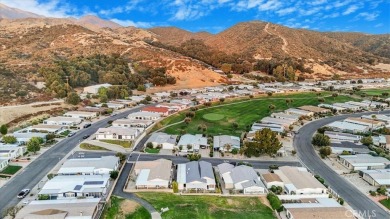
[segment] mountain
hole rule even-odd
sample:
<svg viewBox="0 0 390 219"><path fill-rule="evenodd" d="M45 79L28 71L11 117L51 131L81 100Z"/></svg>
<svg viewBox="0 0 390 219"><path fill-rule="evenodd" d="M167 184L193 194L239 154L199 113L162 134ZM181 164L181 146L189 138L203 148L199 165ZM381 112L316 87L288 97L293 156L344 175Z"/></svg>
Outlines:
<svg viewBox="0 0 390 219"><path fill-rule="evenodd" d="M79 25L86 26L93 25L94 27L103 28L109 28L113 29L122 27L122 26L114 22L101 19L101 18L91 15L86 15L77 20L76 23L81 24Z"/></svg>
<svg viewBox="0 0 390 219"><path fill-rule="evenodd" d="M30 12L29 12L14 8L12 8L0 3L0 18L7 19L11 19L30 18L37 18L44 17Z"/></svg>

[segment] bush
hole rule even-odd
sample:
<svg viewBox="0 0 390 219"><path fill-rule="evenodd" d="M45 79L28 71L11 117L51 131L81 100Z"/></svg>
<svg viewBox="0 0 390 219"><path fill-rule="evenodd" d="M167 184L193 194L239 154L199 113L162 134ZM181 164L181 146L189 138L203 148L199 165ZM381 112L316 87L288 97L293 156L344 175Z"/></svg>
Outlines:
<svg viewBox="0 0 390 219"><path fill-rule="evenodd" d="M282 203L278 197L274 194L272 193L268 193L267 198L269 201L272 208L273 209L278 211L279 213L282 209Z"/></svg>
<svg viewBox="0 0 390 219"><path fill-rule="evenodd" d="M341 198L339 198L338 201L340 204L341 205L345 204L344 203L344 200Z"/></svg>
<svg viewBox="0 0 390 219"><path fill-rule="evenodd" d="M117 179L118 175L119 177L119 172L115 170L116 171L111 171L110 174L110 178L114 180Z"/></svg>
<svg viewBox="0 0 390 219"><path fill-rule="evenodd" d="M148 142L146 145L146 147L151 149L154 148L154 147L152 142Z"/></svg>
<svg viewBox="0 0 390 219"><path fill-rule="evenodd" d="M376 196L378 194L374 191L369 191L370 195L372 196Z"/></svg>
<svg viewBox="0 0 390 219"><path fill-rule="evenodd" d="M317 133L313 138L312 140L312 144L316 146L329 146L330 144L330 140L329 136L325 136L327 135Z"/></svg>
<svg viewBox="0 0 390 219"><path fill-rule="evenodd" d="M174 193L178 193L179 191L178 187L178 183L175 181L173 181L172 184L173 191Z"/></svg>
<svg viewBox="0 0 390 219"><path fill-rule="evenodd" d="M50 196L46 194L39 194L38 196L38 200L49 200Z"/></svg>
<svg viewBox="0 0 390 219"><path fill-rule="evenodd" d="M17 142L17 141L16 137L15 137L11 135L6 135L8 136L3 136L2 141L3 139L4 143L9 144L13 144Z"/></svg>

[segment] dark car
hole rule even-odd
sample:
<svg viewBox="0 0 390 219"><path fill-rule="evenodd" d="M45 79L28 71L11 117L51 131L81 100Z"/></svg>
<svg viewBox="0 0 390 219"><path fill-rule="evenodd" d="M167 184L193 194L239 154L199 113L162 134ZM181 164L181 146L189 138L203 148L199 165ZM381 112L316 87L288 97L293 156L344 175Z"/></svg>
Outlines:
<svg viewBox="0 0 390 219"><path fill-rule="evenodd" d="M17 198L21 199L27 196L30 191L30 189L25 189L21 190L21 191L17 196Z"/></svg>
<svg viewBox="0 0 390 219"><path fill-rule="evenodd" d="M86 124L82 127L87 128L91 126L91 123L88 123Z"/></svg>
<svg viewBox="0 0 390 219"><path fill-rule="evenodd" d="M83 139L86 139L90 137L90 135L85 135L84 134Z"/></svg>

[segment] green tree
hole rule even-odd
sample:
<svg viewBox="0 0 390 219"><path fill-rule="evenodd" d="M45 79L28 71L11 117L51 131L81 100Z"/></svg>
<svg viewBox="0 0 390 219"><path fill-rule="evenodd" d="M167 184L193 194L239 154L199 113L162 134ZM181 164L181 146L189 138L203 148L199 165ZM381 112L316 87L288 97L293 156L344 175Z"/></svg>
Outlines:
<svg viewBox="0 0 390 219"><path fill-rule="evenodd" d="M332 97L335 99L337 96L338 98L338 94L336 93L332 93Z"/></svg>
<svg viewBox="0 0 390 219"><path fill-rule="evenodd" d="M253 156L257 157L263 154L273 155L277 153L277 152L282 146L282 144L278 139L275 132L273 132L268 128L266 128L259 131L256 131L254 136L253 141L247 141L244 143L243 152L246 156L250 157Z"/></svg>
<svg viewBox="0 0 390 219"><path fill-rule="evenodd" d="M155 147L154 146L152 142L148 142L146 145L146 147L151 149L151 148Z"/></svg>
<svg viewBox="0 0 390 219"><path fill-rule="evenodd" d="M78 94L74 92L70 92L72 93L69 93L66 99L66 102L69 104L76 105L80 103L81 101L81 100Z"/></svg>
<svg viewBox="0 0 390 219"><path fill-rule="evenodd" d="M197 161L201 159L201 155L199 154L190 154L187 156L190 161Z"/></svg>
<svg viewBox="0 0 390 219"><path fill-rule="evenodd" d="M275 105L271 104L268 106L268 107L271 112L273 112L274 108L275 110Z"/></svg>
<svg viewBox="0 0 390 219"><path fill-rule="evenodd" d="M117 179L118 175L119 177L119 172L116 170L112 171L110 171L110 178L114 180Z"/></svg>
<svg viewBox="0 0 390 219"><path fill-rule="evenodd" d="M178 193L179 191L178 187L178 183L175 181L173 181L172 184L172 188L174 193Z"/></svg>
<svg viewBox="0 0 390 219"><path fill-rule="evenodd" d="M2 139L4 143L9 144L15 144L17 141L16 137L15 137L12 135L6 135L5 137L4 135Z"/></svg>
<svg viewBox="0 0 390 219"><path fill-rule="evenodd" d="M329 156L332 152L331 147L329 146L324 146L326 147L321 147L319 151L321 156L321 157L325 157Z"/></svg>
<svg viewBox="0 0 390 219"><path fill-rule="evenodd" d="M115 156L118 157L121 163L125 161L126 159L126 155L120 152L118 152L118 154L117 152Z"/></svg>
<svg viewBox="0 0 390 219"><path fill-rule="evenodd" d="M150 97L149 95L145 97L145 100L148 101L152 101L151 95Z"/></svg>
<svg viewBox="0 0 390 219"><path fill-rule="evenodd" d="M40 145L42 144L43 140L40 140L43 138L36 137L32 137L27 143L27 149L28 151L33 153L36 154L40 149Z"/></svg>
<svg viewBox="0 0 390 219"><path fill-rule="evenodd" d="M373 140L371 136L366 136L368 137L364 137L361 139L361 143L364 145L368 146L373 144Z"/></svg>
<svg viewBox="0 0 390 219"><path fill-rule="evenodd" d="M8 129L6 125L4 124L0 126L0 132L2 135L6 135L8 133Z"/></svg>
<svg viewBox="0 0 390 219"><path fill-rule="evenodd" d="M137 89L138 91L142 91L145 92L146 91L146 87L143 85L138 85Z"/></svg>
<svg viewBox="0 0 390 219"><path fill-rule="evenodd" d="M312 144L316 146L329 146L330 144L330 140L329 136L322 134L318 133L313 137L312 142Z"/></svg>
<svg viewBox="0 0 390 219"><path fill-rule="evenodd" d="M267 194L267 198L269 201L272 208L273 209L278 211L279 212L283 210L282 203L280 199L279 200L278 196L271 192Z"/></svg>

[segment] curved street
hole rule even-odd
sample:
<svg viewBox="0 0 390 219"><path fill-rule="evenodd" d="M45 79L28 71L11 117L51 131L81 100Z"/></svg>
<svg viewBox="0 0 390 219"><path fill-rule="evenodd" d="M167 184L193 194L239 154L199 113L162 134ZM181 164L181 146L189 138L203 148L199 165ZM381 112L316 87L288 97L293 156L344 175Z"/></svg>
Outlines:
<svg viewBox="0 0 390 219"><path fill-rule="evenodd" d="M363 218L376 218L381 219L390 217L389 213L378 205L347 180L335 172L328 165L324 163L315 150L311 143L312 136L313 136L317 129L325 125L338 120L342 120L348 117L358 117L362 115L373 114L378 112L363 112L365 113L348 114L330 117L311 122L305 125L300 129L298 134L294 138L294 146L302 163L315 174L319 175L325 179L326 184L338 194ZM385 111L379 112L379 114L390 114L390 109Z"/></svg>

